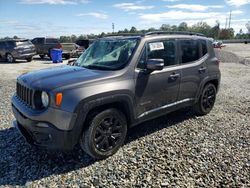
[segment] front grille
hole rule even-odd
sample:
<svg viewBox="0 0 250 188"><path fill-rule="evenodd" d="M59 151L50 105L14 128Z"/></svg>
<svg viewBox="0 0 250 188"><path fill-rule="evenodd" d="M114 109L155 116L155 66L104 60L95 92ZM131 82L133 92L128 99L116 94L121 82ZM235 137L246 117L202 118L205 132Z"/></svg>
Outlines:
<svg viewBox="0 0 250 188"><path fill-rule="evenodd" d="M33 90L29 88L24 86L17 82L16 89L16 94L19 99L29 107L32 108L33 106L33 100L34 90Z"/></svg>

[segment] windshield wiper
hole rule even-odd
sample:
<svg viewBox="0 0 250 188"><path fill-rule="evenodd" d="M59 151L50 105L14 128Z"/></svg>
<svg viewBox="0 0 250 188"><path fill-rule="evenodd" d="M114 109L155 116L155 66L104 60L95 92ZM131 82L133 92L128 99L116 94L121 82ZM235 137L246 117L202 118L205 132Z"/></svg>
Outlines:
<svg viewBox="0 0 250 188"><path fill-rule="evenodd" d="M81 66L88 69L102 70L115 70L115 69L111 67L103 66L92 64L93 65Z"/></svg>

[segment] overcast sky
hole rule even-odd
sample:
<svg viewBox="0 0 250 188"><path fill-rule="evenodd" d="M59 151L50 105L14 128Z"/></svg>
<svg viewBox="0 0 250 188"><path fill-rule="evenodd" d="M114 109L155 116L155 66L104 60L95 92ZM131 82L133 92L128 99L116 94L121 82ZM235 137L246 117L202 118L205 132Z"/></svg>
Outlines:
<svg viewBox="0 0 250 188"><path fill-rule="evenodd" d="M163 24L178 24L184 21L191 25L200 21L204 21L213 26L218 19L222 27L225 27L225 21L232 9L232 21L231 25L237 33L241 29L246 32L245 24L250 20L250 0L211 0L207 1L203 0L143 0L139 1L125 0L7 0L0 0L0 37L12 36L16 35L20 37L31 38L39 36L52 36L57 37L63 35L69 35L74 34L76 35L92 33L97 34L103 32L112 32L112 23L115 23L115 31L134 26L139 29L146 29L152 27L158 28Z"/></svg>

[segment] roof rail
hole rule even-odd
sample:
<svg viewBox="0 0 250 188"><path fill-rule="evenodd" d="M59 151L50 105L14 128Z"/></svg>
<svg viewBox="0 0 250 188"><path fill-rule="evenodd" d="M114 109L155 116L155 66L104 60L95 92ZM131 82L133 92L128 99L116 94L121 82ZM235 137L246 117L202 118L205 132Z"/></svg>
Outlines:
<svg viewBox="0 0 250 188"><path fill-rule="evenodd" d="M154 32L149 32L145 34L145 36L152 35L166 34L179 35L192 35L201 36L205 36L204 34L192 32L180 31L152 31Z"/></svg>
<svg viewBox="0 0 250 188"><path fill-rule="evenodd" d="M141 33L118 33L114 34L105 34L104 37L110 37L114 36L115 37L116 36L118 37L121 36L119 37L124 36L143 36L143 34Z"/></svg>

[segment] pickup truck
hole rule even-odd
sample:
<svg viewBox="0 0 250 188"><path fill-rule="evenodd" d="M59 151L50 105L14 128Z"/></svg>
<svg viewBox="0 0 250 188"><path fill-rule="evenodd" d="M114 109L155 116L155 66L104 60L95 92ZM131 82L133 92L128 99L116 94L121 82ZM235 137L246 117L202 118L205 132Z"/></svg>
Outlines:
<svg viewBox="0 0 250 188"><path fill-rule="evenodd" d="M62 54L63 58L68 59L70 59L72 57L78 57L83 53L84 49L78 45L74 43L61 43L62 47Z"/></svg>
<svg viewBox="0 0 250 188"><path fill-rule="evenodd" d="M32 39L31 41L34 45L36 49L36 53L43 59L46 55L49 57L50 57L50 50L54 48L56 48L61 49L62 47L58 39L54 38L37 37L37 38Z"/></svg>

